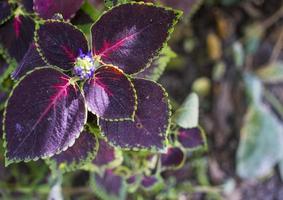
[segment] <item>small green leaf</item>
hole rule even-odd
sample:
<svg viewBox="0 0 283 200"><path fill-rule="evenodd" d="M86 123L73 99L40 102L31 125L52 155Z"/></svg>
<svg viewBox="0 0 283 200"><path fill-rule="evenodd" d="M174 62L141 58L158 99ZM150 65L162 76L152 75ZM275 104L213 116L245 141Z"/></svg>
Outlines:
<svg viewBox="0 0 283 200"><path fill-rule="evenodd" d="M256 72L260 79L261 79L265 82L271 83L275 83L282 82L283 80L283 61L277 61L261 68Z"/></svg>
<svg viewBox="0 0 283 200"><path fill-rule="evenodd" d="M255 104L259 104L261 101L263 91L263 87L261 81L255 76L251 74L247 73L245 74L244 75L244 80L246 88L246 92L250 102L249 103Z"/></svg>
<svg viewBox="0 0 283 200"><path fill-rule="evenodd" d="M186 98L184 102L181 106L175 113L173 117L173 119L176 123L177 124L183 128L193 128L198 126L199 112L199 99L197 95L198 94L192 93Z"/></svg>
<svg viewBox="0 0 283 200"><path fill-rule="evenodd" d="M241 130L240 143L237 152L237 173L240 177L245 178L254 178L261 177L267 175L271 171L275 164L279 162L282 158L283 154L283 138L282 131L283 127L280 122L264 104L257 105L253 104L253 105L249 107L248 111L245 117L244 125Z"/></svg>

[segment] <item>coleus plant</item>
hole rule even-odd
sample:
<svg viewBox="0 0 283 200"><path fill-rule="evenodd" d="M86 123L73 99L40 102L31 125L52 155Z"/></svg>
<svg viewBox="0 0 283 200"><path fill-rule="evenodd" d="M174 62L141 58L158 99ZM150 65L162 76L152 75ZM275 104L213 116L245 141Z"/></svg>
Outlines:
<svg viewBox="0 0 283 200"><path fill-rule="evenodd" d="M52 18L55 13L61 13L64 19L68 19L72 18L81 6L84 0L21 0L4 0L0 2L0 48L4 48L9 57L14 58L18 62L20 62L27 51L33 39L36 23L42 19Z"/></svg>
<svg viewBox="0 0 283 200"><path fill-rule="evenodd" d="M180 16L181 12L167 8L160 7L144 3L127 3L112 8L101 16L91 29L91 48L89 48L87 40L81 31L66 21L58 19L51 19L43 21L35 32L35 40L28 53L40 58L37 66L30 60L30 56L25 56L23 61L29 64L19 66L14 75L15 79L21 77L12 91L6 104L3 123L6 164L13 162L35 160L39 158L57 157L57 161L63 161L59 154L74 155L74 152L89 154L83 151L85 143L79 140L91 140L82 132L87 121L87 110L96 115L98 119L97 123L108 142L115 146L125 149L138 150L145 149L153 151L165 151L170 119L170 105L165 90L158 83L145 79L133 77L146 68L162 49ZM95 152L95 148L88 146L87 150ZM97 145L97 141L93 139L93 146Z"/></svg>

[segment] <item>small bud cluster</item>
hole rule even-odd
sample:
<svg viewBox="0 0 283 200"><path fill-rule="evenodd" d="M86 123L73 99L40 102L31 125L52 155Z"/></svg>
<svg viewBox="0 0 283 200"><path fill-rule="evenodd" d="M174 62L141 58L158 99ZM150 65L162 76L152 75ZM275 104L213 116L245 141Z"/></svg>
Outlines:
<svg viewBox="0 0 283 200"><path fill-rule="evenodd" d="M76 75L82 79L87 79L92 78L97 67L95 61L92 56L90 52L86 54L80 52L80 54L77 58L75 62L74 72L75 74Z"/></svg>

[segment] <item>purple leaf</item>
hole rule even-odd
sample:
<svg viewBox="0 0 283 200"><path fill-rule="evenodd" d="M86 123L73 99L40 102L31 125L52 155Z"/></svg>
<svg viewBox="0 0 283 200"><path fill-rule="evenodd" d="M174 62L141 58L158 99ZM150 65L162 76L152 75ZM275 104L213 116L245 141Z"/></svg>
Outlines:
<svg viewBox="0 0 283 200"><path fill-rule="evenodd" d="M154 59L150 66L146 68L142 71L136 74L135 75L136 78L143 78L155 81L157 81L164 71L167 65L170 61L172 58L176 57L176 54L167 46L165 46L161 51L158 57Z"/></svg>
<svg viewBox="0 0 283 200"><path fill-rule="evenodd" d="M73 145L74 141L79 135L86 121L86 109L84 99L77 85L73 84L69 77L54 68L47 67L34 70L23 78L13 90L7 104L4 119L4 129L6 144L6 157L8 164L14 161L28 160L49 157L64 150Z"/></svg>
<svg viewBox="0 0 283 200"><path fill-rule="evenodd" d="M0 27L0 42L3 46L7 50L11 57L15 58L19 63L27 51L31 42L32 42L34 34L35 25L33 20L27 16L25 16L19 15L10 20L6 21L8 22L1 26Z"/></svg>
<svg viewBox="0 0 283 200"><path fill-rule="evenodd" d="M10 4L9 5L8 1L4 0L0 2L0 25L6 22L12 15L12 8Z"/></svg>
<svg viewBox="0 0 283 200"><path fill-rule="evenodd" d="M117 68L108 66L104 66L97 69L94 75L94 78L89 80L85 83L84 88L88 109L99 117L107 120L114 121L130 120L134 118L135 113L137 105L136 92L133 85L130 80L122 71Z"/></svg>
<svg viewBox="0 0 283 200"><path fill-rule="evenodd" d="M26 11L32 13L33 11L33 0L21 0L21 4L22 4Z"/></svg>
<svg viewBox="0 0 283 200"><path fill-rule="evenodd" d="M88 162L92 162L91 161L95 156L97 152L98 144L97 140L96 140L95 136L94 136L88 132L85 131L81 133L80 137L76 140L74 145L66 150L57 155L53 156L48 162L50 163L52 168L56 168L54 169L60 168L60 170L65 172L68 171L72 171L78 169Z"/></svg>
<svg viewBox="0 0 283 200"><path fill-rule="evenodd" d="M114 147L110 146L105 140L101 139L99 139L98 142L99 142L99 146L97 154L95 158L92 163L99 167L100 168L107 166L108 167L113 167L118 165L121 164L122 160L122 159L121 155L118 154Z"/></svg>
<svg viewBox="0 0 283 200"><path fill-rule="evenodd" d="M183 151L178 147L170 147L166 150L168 151L164 154L161 154L161 163L162 167L167 168L176 168L181 167L185 160L185 156Z"/></svg>
<svg viewBox="0 0 283 200"><path fill-rule="evenodd" d="M137 175L134 175L130 176L130 177L126 179L127 184L130 185L135 184L137 181Z"/></svg>
<svg viewBox="0 0 283 200"><path fill-rule="evenodd" d="M152 60L163 46L163 44L167 41L172 28L180 16L180 12L151 5L140 3L132 3L130 4L123 4L112 9L103 15L93 26L91 30L92 34L92 47L93 54L101 58L102 62L116 66L123 70L125 73L130 74L136 73L146 67L150 60Z"/></svg>
<svg viewBox="0 0 283 200"><path fill-rule="evenodd" d="M71 21L72 24L77 25L81 25L92 24L94 21L93 20L84 10L80 9L76 14L74 18Z"/></svg>
<svg viewBox="0 0 283 200"><path fill-rule="evenodd" d="M88 50L88 46L87 41L83 33L78 29L74 26L68 23L57 21L51 20L47 20L44 24L40 26L39 30L35 33L37 34L36 45L38 46L38 50L43 54L43 56L49 64L57 66L65 70L69 70L73 68L77 57L80 55L80 50L85 54Z"/></svg>
<svg viewBox="0 0 283 200"><path fill-rule="evenodd" d="M34 43L32 43L29 48L27 52L20 63L16 69L11 75L12 78L14 79L18 79L24 75L29 71L33 70L34 68L39 67L45 66L45 63L37 51Z"/></svg>
<svg viewBox="0 0 283 200"><path fill-rule="evenodd" d="M194 128L188 128L190 129L179 128L177 135L177 139L180 144L185 148L190 149L198 149L198 148L206 146L206 140L202 129L198 127Z"/></svg>
<svg viewBox="0 0 283 200"><path fill-rule="evenodd" d="M144 176L141 181L141 186L145 189L151 189L156 186L157 183L158 185L159 180L156 176L152 175L153 176Z"/></svg>
<svg viewBox="0 0 283 200"><path fill-rule="evenodd" d="M95 173L93 178L93 184L94 192L102 199L114 199L121 200L125 199L126 192L125 187L125 183L122 177L118 175L116 175L113 171L109 169L110 170L105 170L105 171L102 175Z"/></svg>
<svg viewBox="0 0 283 200"><path fill-rule="evenodd" d="M168 100L165 92L163 88L159 85L154 82L148 80L138 79L134 79L133 82L135 88L137 92L138 102L138 106L134 121L111 122L99 119L99 124L103 133L114 146L118 146L122 148L131 149L139 149L143 148L153 150L163 150L165 145L166 138L166 134L169 124L169 120L170 112Z"/></svg>
<svg viewBox="0 0 283 200"><path fill-rule="evenodd" d="M63 15L64 19L68 19L72 18L79 9L81 6L83 2L83 0L34 0L34 9L39 15L41 17L45 19L51 19L55 13L60 13Z"/></svg>

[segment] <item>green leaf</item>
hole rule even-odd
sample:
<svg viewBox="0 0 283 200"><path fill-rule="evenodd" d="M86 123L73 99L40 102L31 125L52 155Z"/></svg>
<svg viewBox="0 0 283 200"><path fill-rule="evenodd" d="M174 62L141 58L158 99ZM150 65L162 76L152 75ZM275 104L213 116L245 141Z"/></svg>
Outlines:
<svg viewBox="0 0 283 200"><path fill-rule="evenodd" d="M50 179L51 188L50 191L48 195L48 200L63 200L64 198L63 199L62 186L62 177L63 179L61 172L59 171L55 172L54 171L51 177L51 181Z"/></svg>
<svg viewBox="0 0 283 200"><path fill-rule="evenodd" d="M277 61L261 68L256 72L260 79L261 79L265 82L271 83L275 83L282 82L283 80L283 61Z"/></svg>
<svg viewBox="0 0 283 200"><path fill-rule="evenodd" d="M173 117L173 122L174 120L176 124L183 128L193 128L198 126L199 112L199 99L196 93L191 93L185 100L178 110L175 113Z"/></svg>
<svg viewBox="0 0 283 200"><path fill-rule="evenodd" d="M249 99L249 103L256 104L260 104L262 96L263 90L263 86L260 80L255 76L251 74L247 73L245 74L244 75L244 80L246 89L246 93Z"/></svg>
<svg viewBox="0 0 283 200"><path fill-rule="evenodd" d="M263 104L259 105L254 105L250 106L247 113L245 117L244 125L241 130L240 144L237 151L237 173L240 177L245 178L254 178L261 177L267 175L271 171L275 164L279 162L282 158L283 154L283 137L282 132L283 126L273 113Z"/></svg>

